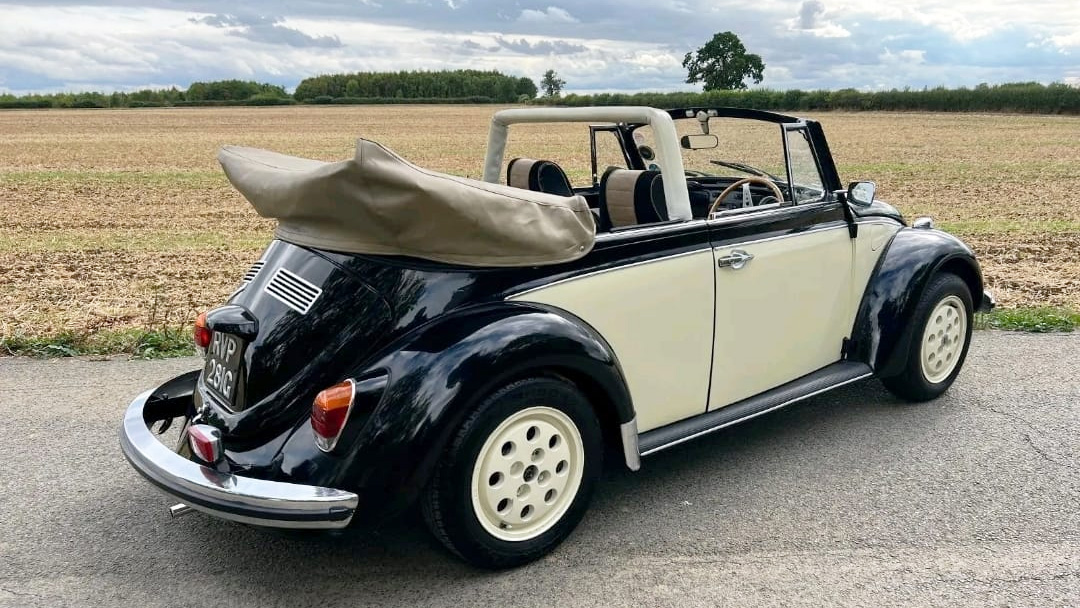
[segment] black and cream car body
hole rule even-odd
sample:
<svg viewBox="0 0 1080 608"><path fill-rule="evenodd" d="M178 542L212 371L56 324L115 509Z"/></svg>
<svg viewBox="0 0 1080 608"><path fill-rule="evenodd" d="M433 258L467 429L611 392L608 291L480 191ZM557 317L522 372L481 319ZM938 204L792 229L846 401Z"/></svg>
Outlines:
<svg viewBox="0 0 1080 608"><path fill-rule="evenodd" d="M957 378L968 348L974 311L993 306L971 249L924 218L909 227L894 208L875 198L872 182L842 185L819 122L741 108L605 108L504 110L493 118L482 181L450 176L415 167L376 143L360 140L355 158L330 164L244 148L224 148L220 159L230 179L263 215L279 218L276 236L225 304L200 316L195 332L206 366L142 394L129 405L121 433L122 450L137 471L179 501L173 514L197 510L225 519L271 527L327 529L373 520L418 502L430 528L454 553L481 567L508 567L538 558L566 538L584 514L606 455L637 471L642 457L852 382L877 376L897 395L915 401L936 398ZM557 162L504 157L509 133L520 123L578 123L592 140L592 165L571 180ZM742 152L771 149L775 162L767 168L751 167ZM728 141L729 127L750 124L756 135L741 142ZM174 446L157 438L176 418L181 432Z"/></svg>

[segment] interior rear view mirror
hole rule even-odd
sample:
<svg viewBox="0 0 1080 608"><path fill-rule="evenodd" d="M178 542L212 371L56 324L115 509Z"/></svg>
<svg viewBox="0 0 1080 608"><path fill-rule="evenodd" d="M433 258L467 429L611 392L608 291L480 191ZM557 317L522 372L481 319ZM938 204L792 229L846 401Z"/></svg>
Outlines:
<svg viewBox="0 0 1080 608"><path fill-rule="evenodd" d="M692 135L684 135L680 141L682 149L691 150L710 149L718 147L718 140L717 136L709 134L696 134Z"/></svg>

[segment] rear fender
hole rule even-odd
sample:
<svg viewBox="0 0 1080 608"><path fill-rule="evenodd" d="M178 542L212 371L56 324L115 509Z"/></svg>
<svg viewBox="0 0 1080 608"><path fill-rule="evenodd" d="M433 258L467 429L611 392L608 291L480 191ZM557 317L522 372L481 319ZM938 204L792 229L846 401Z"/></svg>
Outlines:
<svg viewBox="0 0 1080 608"><path fill-rule="evenodd" d="M148 398L144 410L144 418L147 423L193 415L193 395L196 389L196 384L198 377L202 370L191 371L176 377L157 387Z"/></svg>
<svg viewBox="0 0 1080 608"><path fill-rule="evenodd" d="M896 233L879 259L865 290L852 332L852 343L848 358L868 363L879 377L892 376L902 371L911 341L905 330L912 321L914 310L933 276L941 272L950 272L958 275L969 285L975 309L980 309L983 297L983 281L980 268L970 248L953 235L937 230L903 228Z"/></svg>
<svg viewBox="0 0 1080 608"><path fill-rule="evenodd" d="M358 487L368 494L392 497L396 508L410 503L420 493L463 419L486 395L512 381L533 375L558 375L574 381L593 402L602 423L629 423L635 416L622 371L610 347L591 327L564 312L518 303L501 303L467 309L442 317L405 337L365 370L357 370L357 376L385 373L388 377L381 400L347 454L342 477L334 487Z"/></svg>

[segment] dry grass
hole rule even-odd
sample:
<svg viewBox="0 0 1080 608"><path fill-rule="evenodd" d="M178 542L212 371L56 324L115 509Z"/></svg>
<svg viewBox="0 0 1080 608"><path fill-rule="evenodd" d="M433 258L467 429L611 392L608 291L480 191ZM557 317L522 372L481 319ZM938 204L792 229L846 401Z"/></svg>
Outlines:
<svg viewBox="0 0 1080 608"><path fill-rule="evenodd" d="M0 338L158 326L184 322L197 311L221 302L270 236L273 222L260 218L227 183L214 160L217 147L226 144L250 145L308 157L337 161L350 155L358 135L380 141L421 166L478 178L492 107L433 106L429 107L317 107L15 112L0 112L0 288ZM1004 306L1061 306L1080 310L1080 209L1074 199L1080 188L1080 118L1053 117L835 113L821 115L844 179L876 179L881 195L910 216L933 215L941 225L963 236L979 253L989 283ZM577 176L588 175L587 138L579 125L518 128L507 155L526 154L555 158Z"/></svg>

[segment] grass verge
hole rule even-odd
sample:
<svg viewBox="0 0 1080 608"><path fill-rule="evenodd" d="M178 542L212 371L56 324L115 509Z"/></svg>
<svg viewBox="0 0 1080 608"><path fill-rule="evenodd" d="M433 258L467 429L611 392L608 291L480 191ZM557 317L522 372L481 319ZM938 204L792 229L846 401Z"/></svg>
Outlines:
<svg viewBox="0 0 1080 608"><path fill-rule="evenodd" d="M83 334L72 332L65 332L50 336L20 336L0 337L0 355L27 356L41 358L66 357L90 355L130 355L137 358L151 359L195 355L190 327L163 329L128 329L103 331Z"/></svg>
<svg viewBox="0 0 1080 608"><path fill-rule="evenodd" d="M1024 308L1001 309L985 314L976 315L975 324L975 329L994 329L1040 333L1055 332L1070 332L1080 328L1080 312L1072 311L1064 308L1044 307Z"/></svg>
<svg viewBox="0 0 1080 608"><path fill-rule="evenodd" d="M195 355L195 350L189 326L164 329L134 329L114 330L83 334L68 332L42 337L14 336L0 338L0 356L27 356L41 358L105 355L129 355L137 358L152 359ZM1041 333L1074 331L1080 328L1080 312L1060 308L1041 307L1031 308L998 309L989 313L976 315L975 328Z"/></svg>

